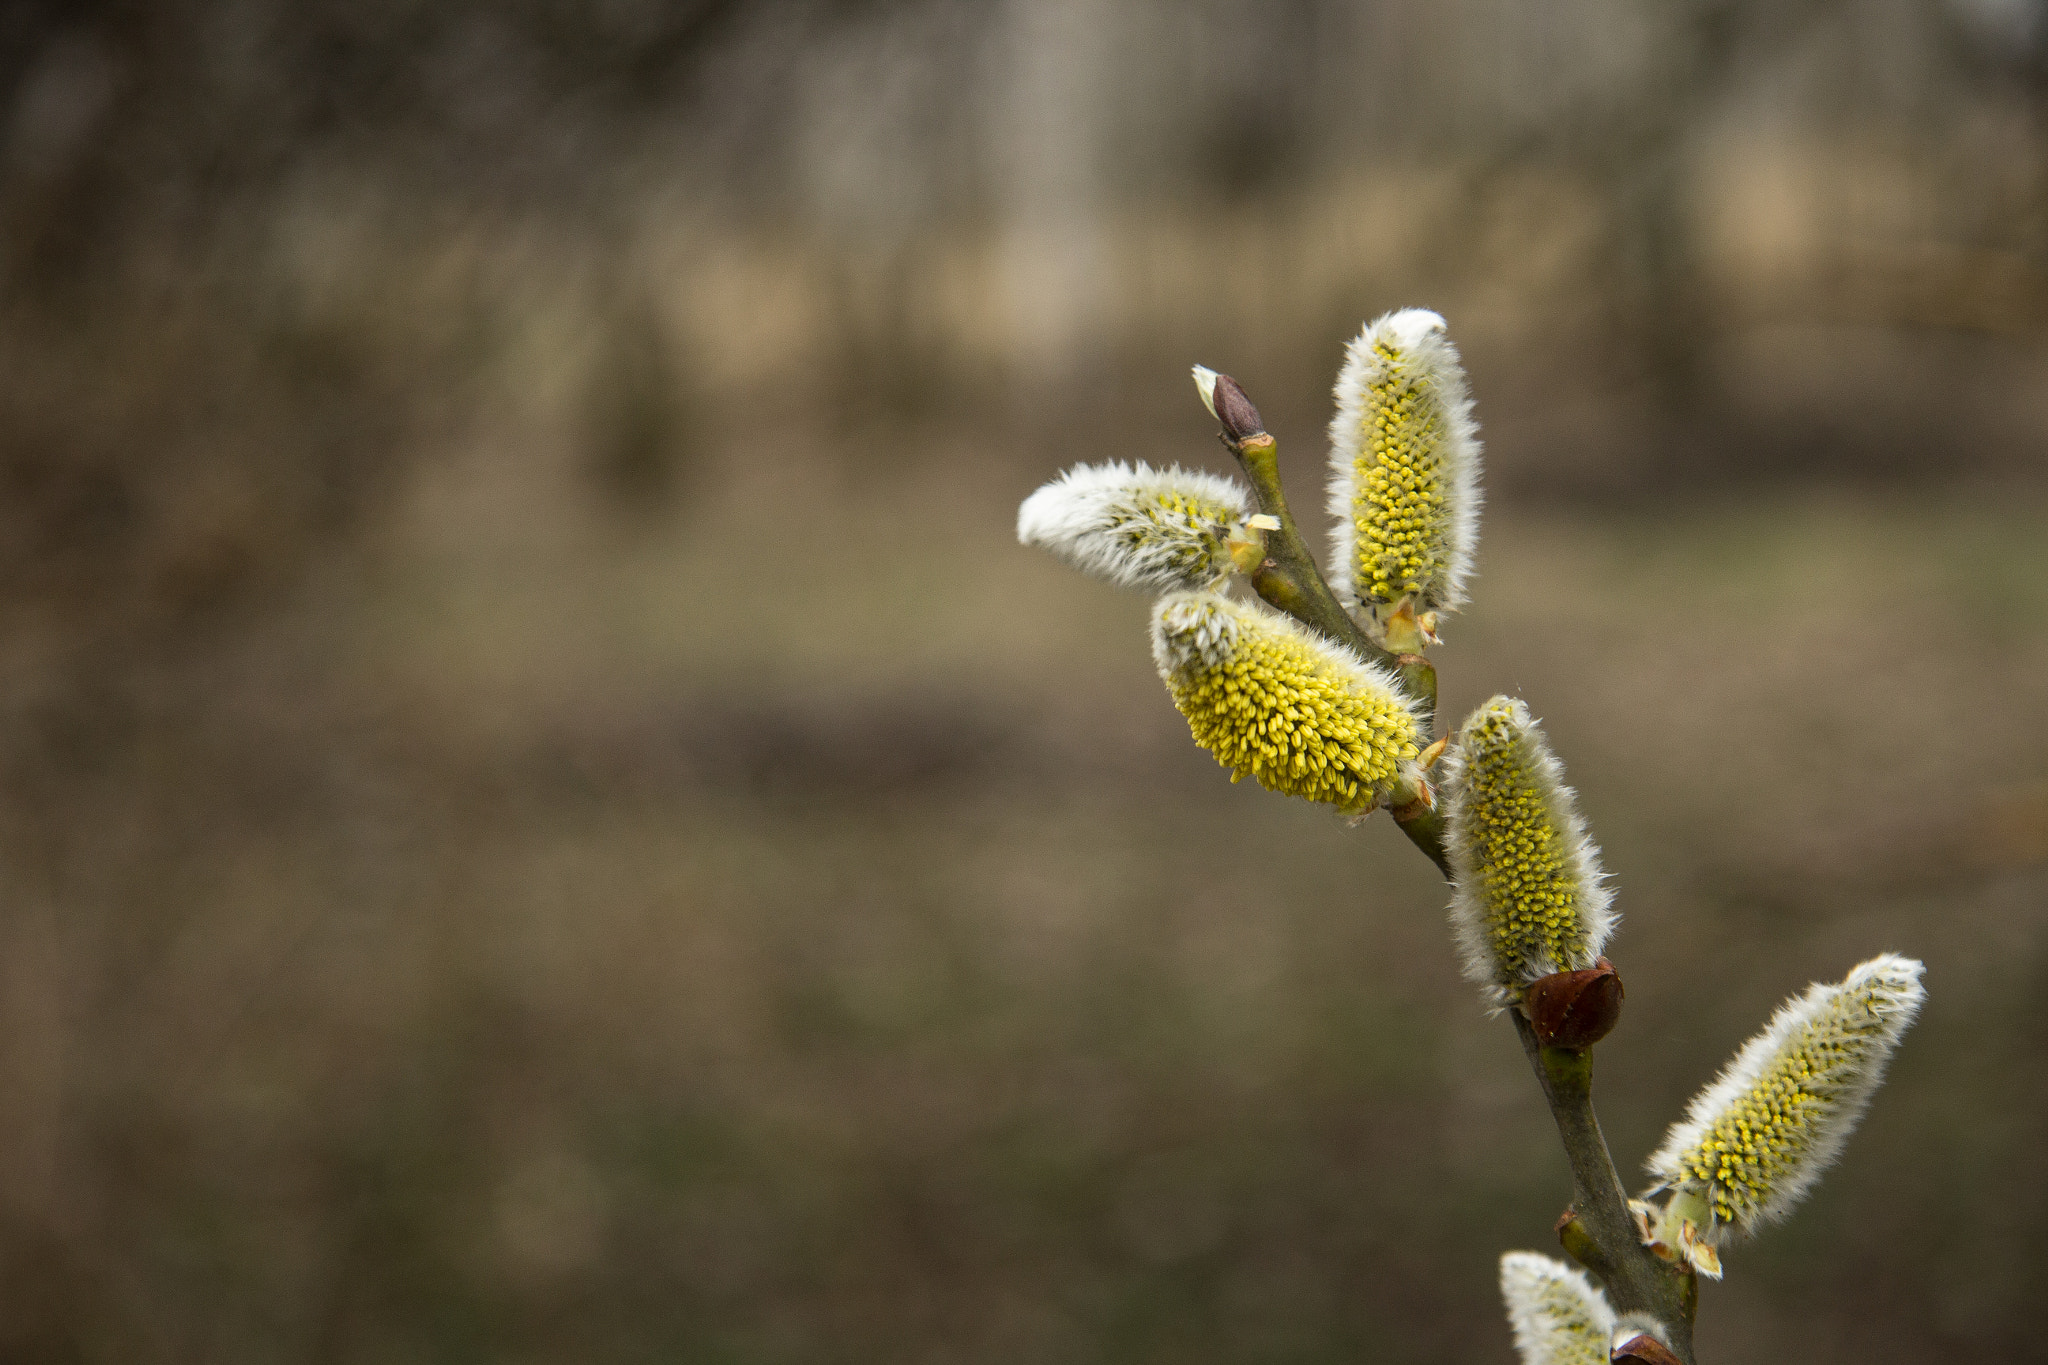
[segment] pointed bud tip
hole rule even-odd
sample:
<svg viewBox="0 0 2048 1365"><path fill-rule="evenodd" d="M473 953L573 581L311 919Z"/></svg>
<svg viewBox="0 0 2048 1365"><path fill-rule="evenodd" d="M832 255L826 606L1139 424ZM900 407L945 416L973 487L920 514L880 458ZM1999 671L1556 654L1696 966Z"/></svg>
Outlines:
<svg viewBox="0 0 2048 1365"><path fill-rule="evenodd" d="M1193 368L1193 375L1200 395L1206 407L1222 426L1227 437L1235 444L1265 433L1262 418L1236 381L1228 376L1198 365Z"/></svg>
<svg viewBox="0 0 2048 1365"><path fill-rule="evenodd" d="M1583 1050L1605 1037L1618 1021L1624 994L1621 980L1609 960L1601 956L1592 968L1543 976L1528 987L1523 1002L1537 1037L1544 1046Z"/></svg>

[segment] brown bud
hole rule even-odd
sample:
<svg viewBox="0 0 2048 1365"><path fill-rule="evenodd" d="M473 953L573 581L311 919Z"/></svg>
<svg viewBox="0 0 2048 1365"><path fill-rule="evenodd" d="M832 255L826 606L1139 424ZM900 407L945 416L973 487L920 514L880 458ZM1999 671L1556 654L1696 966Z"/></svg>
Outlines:
<svg viewBox="0 0 2048 1365"><path fill-rule="evenodd" d="M1217 374L1212 398L1214 411L1228 438L1234 443L1241 443L1253 436L1264 434L1265 430L1261 416L1236 381L1227 375Z"/></svg>
<svg viewBox="0 0 2048 1365"><path fill-rule="evenodd" d="M1593 968L1545 976L1527 987L1523 1005L1541 1045L1580 1051L1605 1037L1617 1023L1624 995L1621 980L1609 960L1601 956Z"/></svg>
<svg viewBox="0 0 2048 1365"><path fill-rule="evenodd" d="M1614 1347L1610 1357L1611 1365L1681 1365L1680 1358L1668 1347L1647 1333L1640 1333Z"/></svg>
<svg viewBox="0 0 2048 1365"><path fill-rule="evenodd" d="M1578 1263L1596 1271L1606 1263L1606 1259L1573 1206L1568 1206L1557 1220L1554 1229L1562 1248Z"/></svg>

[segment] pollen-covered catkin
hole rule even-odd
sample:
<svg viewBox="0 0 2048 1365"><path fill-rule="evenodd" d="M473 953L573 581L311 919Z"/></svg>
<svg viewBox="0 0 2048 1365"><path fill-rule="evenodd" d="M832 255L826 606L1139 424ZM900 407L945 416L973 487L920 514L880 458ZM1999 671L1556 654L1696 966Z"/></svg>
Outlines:
<svg viewBox="0 0 2048 1365"><path fill-rule="evenodd" d="M1019 508L1019 542L1048 550L1072 566L1121 586L1162 590L1209 587L1227 576L1234 568L1233 549L1256 537L1245 490L1232 480L1204 472L1115 463L1077 466L1035 491Z"/></svg>
<svg viewBox="0 0 2048 1365"><path fill-rule="evenodd" d="M1900 1038L1916 1017L1924 998L1921 962L1887 953L1859 965L1840 984L1818 984L1780 1008L1764 1031L1746 1044L1713 1083L1701 1093L1647 1164L1652 1174L1673 1193L1669 1207L1686 1206L1700 1214L1699 1236L1717 1246L1731 1232L1746 1232L1788 1214L1836 1157L1860 1118Z"/></svg>
<svg viewBox="0 0 2048 1365"><path fill-rule="evenodd" d="M1433 634L1434 617L1463 605L1477 528L1480 447L1464 372L1439 314L1410 308L1385 315L1368 324L1349 346L1335 389L1337 410L1331 424L1330 510L1335 519L1330 580L1332 589L1391 649L1417 648Z"/></svg>
<svg viewBox="0 0 2048 1365"><path fill-rule="evenodd" d="M1606 1365L1617 1318L1601 1293L1593 1286L1583 1272L1556 1259L1531 1252L1511 1252L1503 1255L1500 1266L1500 1286L1523 1365Z"/></svg>
<svg viewBox="0 0 2048 1365"><path fill-rule="evenodd" d="M1265 606L1238 602L1213 592L1183 592L1161 598L1153 617L1153 645L1156 664L1196 741L1232 771L1232 781L1249 775L1271 790L1328 803L1348 812L1365 811L1384 795L1418 753L1422 731L1412 705L1388 674Z"/></svg>
<svg viewBox="0 0 2048 1365"><path fill-rule="evenodd" d="M1509 1004L1526 984L1553 973L1593 967L1615 922L1596 850L1586 833L1560 766L1522 701L1496 695L1465 720L1450 755L1445 784L1448 795L1446 845L1455 886L1451 913L1467 977L1482 986L1493 1006Z"/></svg>

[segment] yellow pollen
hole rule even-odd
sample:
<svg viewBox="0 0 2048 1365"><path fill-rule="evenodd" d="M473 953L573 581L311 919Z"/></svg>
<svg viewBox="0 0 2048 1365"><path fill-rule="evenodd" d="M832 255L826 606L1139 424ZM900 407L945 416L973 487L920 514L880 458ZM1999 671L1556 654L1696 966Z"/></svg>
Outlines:
<svg viewBox="0 0 2048 1365"><path fill-rule="evenodd" d="M1747 1091L1738 1097L1700 1136L1691 1149L1679 1155L1677 1164L1699 1181L1719 1220L1740 1225L1754 1220L1772 1197L1780 1176L1803 1165L1817 1134L1837 1105L1836 1091L1864 1068L1874 1048L1881 1047L1888 1023L1877 1007L1882 988L1870 987L1847 995L1793 1036Z"/></svg>
<svg viewBox="0 0 2048 1365"><path fill-rule="evenodd" d="M1501 704L1482 711L1465 729L1463 812L1479 877L1488 938L1503 985L1527 978L1534 970L1560 970L1588 959L1586 927L1581 912L1582 887L1568 847L1568 833L1557 823L1548 792L1537 782L1530 738L1516 727L1509 708Z"/></svg>
<svg viewBox="0 0 2048 1365"><path fill-rule="evenodd" d="M1370 398L1354 468L1353 516L1356 533L1353 575L1360 597L1389 605L1408 595L1433 602L1447 563L1451 516L1443 488L1443 462L1448 422L1437 388L1397 350L1380 341L1373 347L1382 364L1380 378L1370 385Z"/></svg>
<svg viewBox="0 0 2048 1365"><path fill-rule="evenodd" d="M1418 723L1400 697L1344 670L1298 634L1242 616L1233 643L1217 664L1197 657L1168 673L1168 686L1196 741L1232 772L1233 782L1249 774L1268 789L1356 811L1367 808L1395 781L1401 765L1419 753Z"/></svg>
<svg viewBox="0 0 2048 1365"><path fill-rule="evenodd" d="M1175 489L1149 491L1135 500L1117 522L1116 533L1124 545L1132 550L1163 548L1172 567L1191 582L1200 581L1204 576L1219 577L1230 568L1229 530L1237 511L1223 503L1190 496Z"/></svg>
<svg viewBox="0 0 2048 1365"><path fill-rule="evenodd" d="M1550 1344L1552 1349L1549 1359L1559 1365L1604 1365L1608 1357L1608 1341L1604 1325L1593 1319L1582 1296L1569 1291L1565 1285L1556 1281L1546 1281L1540 1294L1540 1311L1551 1328Z"/></svg>

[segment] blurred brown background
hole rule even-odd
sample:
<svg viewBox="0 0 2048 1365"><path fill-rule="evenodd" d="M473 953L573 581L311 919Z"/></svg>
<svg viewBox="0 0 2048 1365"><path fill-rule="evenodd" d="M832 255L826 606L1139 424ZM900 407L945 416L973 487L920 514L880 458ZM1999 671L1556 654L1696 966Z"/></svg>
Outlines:
<svg viewBox="0 0 2048 1365"><path fill-rule="evenodd" d="M1603 1116L1624 1169L1784 995L1886 948L1926 957L1932 1004L1838 1172L1704 1293L1698 1340L1711 1361L2037 1359L2048 1262L2048 726L2048 9L2038 0L1454 0L443 0L19 1L0 10L0 1359L42 1362L1507 1362L1496 1257L1549 1246L1567 1175L1513 1037L1456 977L1437 882L1398 834L1229 783L1185 738L1146 657L1145 607L1013 544L1017 500L1067 462L1115 456L1224 465L1186 374L1200 360L1243 379L1283 442L1299 507L1315 512L1329 378L1361 319L1405 304L1437 307L1466 351L1490 461L1476 600L1438 652L1449 712L1513 689L1547 720L1618 880L1629 1017L1601 1051Z"/></svg>

